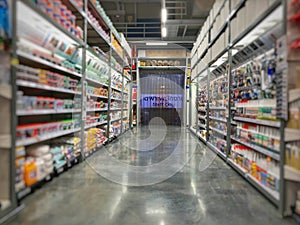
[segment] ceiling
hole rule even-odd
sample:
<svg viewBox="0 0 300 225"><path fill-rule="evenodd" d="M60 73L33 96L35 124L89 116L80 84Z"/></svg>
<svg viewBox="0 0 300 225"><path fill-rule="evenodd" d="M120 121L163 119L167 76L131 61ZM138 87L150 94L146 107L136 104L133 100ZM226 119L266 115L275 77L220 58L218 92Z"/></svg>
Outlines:
<svg viewBox="0 0 300 225"><path fill-rule="evenodd" d="M151 40L162 40L170 42L168 43L178 44L191 49L201 27L205 21L214 2L214 0L165 0L165 3L168 14L168 19L166 24L167 30L167 38L161 38L161 14L162 0L101 0L101 3L106 12L110 17L118 31L123 33L129 42L133 43L140 42L145 42Z"/></svg>

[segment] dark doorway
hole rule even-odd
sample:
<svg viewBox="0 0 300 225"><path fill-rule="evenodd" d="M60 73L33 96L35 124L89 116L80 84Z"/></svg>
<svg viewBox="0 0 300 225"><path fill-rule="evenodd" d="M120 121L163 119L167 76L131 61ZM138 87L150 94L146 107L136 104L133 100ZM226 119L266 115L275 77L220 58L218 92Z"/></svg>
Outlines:
<svg viewBox="0 0 300 225"><path fill-rule="evenodd" d="M140 70L140 89L141 97L140 101L141 111L141 121L142 125L148 125L151 120L158 117L163 119L166 125L172 125L181 126L182 122L183 115L184 87L184 71L180 70L159 69L155 70Z"/></svg>

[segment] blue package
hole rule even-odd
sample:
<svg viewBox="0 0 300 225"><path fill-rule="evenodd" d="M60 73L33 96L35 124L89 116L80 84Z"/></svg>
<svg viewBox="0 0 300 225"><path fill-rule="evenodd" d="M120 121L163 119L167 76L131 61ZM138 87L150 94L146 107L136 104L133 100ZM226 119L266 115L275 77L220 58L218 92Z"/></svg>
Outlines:
<svg viewBox="0 0 300 225"><path fill-rule="evenodd" d="M11 38L10 22L9 7L7 0L0 0L0 36L4 38Z"/></svg>

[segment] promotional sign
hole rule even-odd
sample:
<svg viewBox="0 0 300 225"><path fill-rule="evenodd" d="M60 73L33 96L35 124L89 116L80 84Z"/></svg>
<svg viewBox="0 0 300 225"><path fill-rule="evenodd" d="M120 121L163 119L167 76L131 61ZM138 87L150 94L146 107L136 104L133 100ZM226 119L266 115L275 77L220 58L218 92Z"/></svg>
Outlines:
<svg viewBox="0 0 300 225"><path fill-rule="evenodd" d="M141 108L182 108L183 99L183 95L181 94L142 94L141 103Z"/></svg>

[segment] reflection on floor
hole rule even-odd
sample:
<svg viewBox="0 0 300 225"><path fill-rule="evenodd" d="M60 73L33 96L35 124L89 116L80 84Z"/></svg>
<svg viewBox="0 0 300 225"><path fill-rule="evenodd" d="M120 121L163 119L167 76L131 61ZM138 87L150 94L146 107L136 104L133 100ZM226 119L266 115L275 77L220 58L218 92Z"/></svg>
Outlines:
<svg viewBox="0 0 300 225"><path fill-rule="evenodd" d="M105 147L84 162L76 166L51 182L24 200L27 207L7 224L30 225L40 224L47 225L88 225L122 224L177 225L186 224L222 225L263 224L282 225L294 224L293 220L281 220L275 207L262 196L256 190L204 145L196 140L187 130L176 127L158 128L144 128L129 132L118 140L114 145ZM137 186L139 182L144 184L151 183L155 184L146 186ZM128 183L135 186L119 185ZM155 168L159 168L161 172L157 173Z"/></svg>

